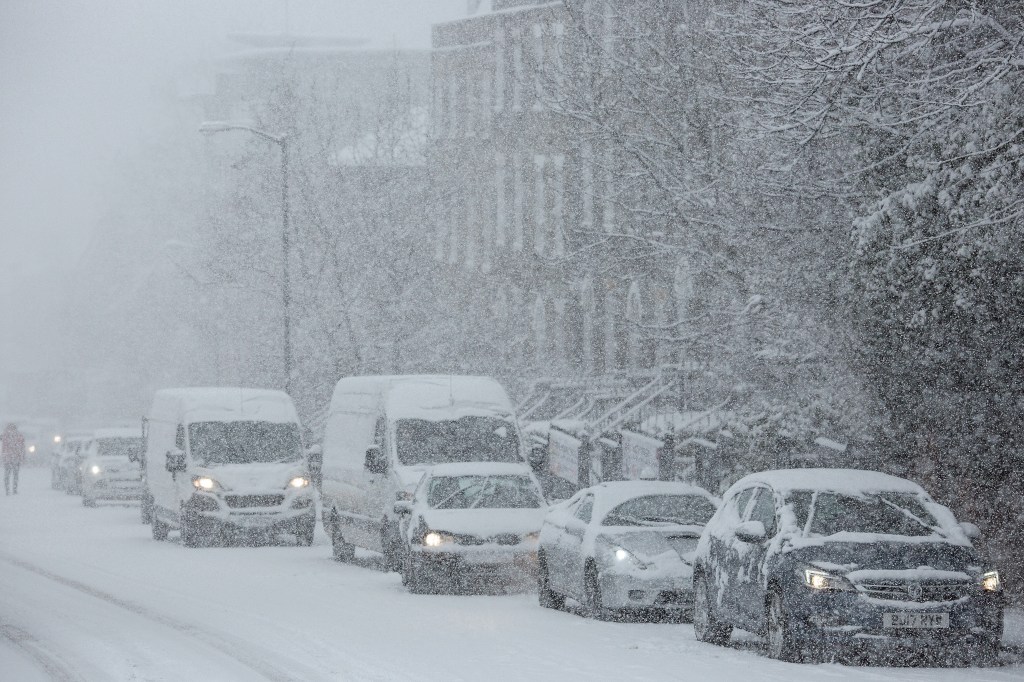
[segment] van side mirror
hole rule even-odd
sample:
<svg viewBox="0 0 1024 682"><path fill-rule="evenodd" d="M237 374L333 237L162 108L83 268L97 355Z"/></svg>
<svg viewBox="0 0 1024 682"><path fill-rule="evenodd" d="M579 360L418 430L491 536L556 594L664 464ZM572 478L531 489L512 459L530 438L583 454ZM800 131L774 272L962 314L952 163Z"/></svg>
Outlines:
<svg viewBox="0 0 1024 682"><path fill-rule="evenodd" d="M404 501L395 501L393 509L394 513L399 516L408 515L412 513L412 507L411 502L402 500Z"/></svg>
<svg viewBox="0 0 1024 682"><path fill-rule="evenodd" d="M376 474L383 474L387 472L387 463L380 446L374 445L367 449L364 466L369 473Z"/></svg>
<svg viewBox="0 0 1024 682"><path fill-rule="evenodd" d="M765 540L767 534L764 525L761 521L747 521L738 525L735 529L734 534L740 540L747 543L756 543Z"/></svg>
<svg viewBox="0 0 1024 682"><path fill-rule="evenodd" d="M186 471L186 457L184 452L180 450L176 450L170 451L166 454L166 462L165 466L167 471L172 473L177 473Z"/></svg>

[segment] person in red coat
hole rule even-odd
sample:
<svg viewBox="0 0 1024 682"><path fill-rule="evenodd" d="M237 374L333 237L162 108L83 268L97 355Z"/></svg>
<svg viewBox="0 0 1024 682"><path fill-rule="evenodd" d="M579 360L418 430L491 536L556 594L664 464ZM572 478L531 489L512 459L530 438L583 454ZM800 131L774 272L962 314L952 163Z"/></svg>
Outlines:
<svg viewBox="0 0 1024 682"><path fill-rule="evenodd" d="M3 462L5 493L8 495L12 494L12 480L13 482L13 494L17 494L18 480L20 465L24 462L26 454L24 437L18 430L15 424L9 422L2 433L2 445L0 445L0 456Z"/></svg>

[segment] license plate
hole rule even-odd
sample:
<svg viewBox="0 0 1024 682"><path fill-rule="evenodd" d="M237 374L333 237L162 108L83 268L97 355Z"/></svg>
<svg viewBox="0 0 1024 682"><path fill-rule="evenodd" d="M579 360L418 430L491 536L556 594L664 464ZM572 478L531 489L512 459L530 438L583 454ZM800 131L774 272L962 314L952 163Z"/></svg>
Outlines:
<svg viewBox="0 0 1024 682"><path fill-rule="evenodd" d="M883 627L901 629L949 629L949 613L910 613L889 613L883 614Z"/></svg>

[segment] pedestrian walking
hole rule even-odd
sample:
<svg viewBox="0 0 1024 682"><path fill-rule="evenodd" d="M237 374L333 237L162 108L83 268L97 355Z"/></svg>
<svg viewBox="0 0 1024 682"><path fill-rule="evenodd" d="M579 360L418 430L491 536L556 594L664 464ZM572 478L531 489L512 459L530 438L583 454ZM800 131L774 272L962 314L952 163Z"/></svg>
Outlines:
<svg viewBox="0 0 1024 682"><path fill-rule="evenodd" d="M15 424L9 422L6 426L0 439L0 457L3 461L5 494L17 494L19 470L26 457L25 442L23 435L19 432Z"/></svg>

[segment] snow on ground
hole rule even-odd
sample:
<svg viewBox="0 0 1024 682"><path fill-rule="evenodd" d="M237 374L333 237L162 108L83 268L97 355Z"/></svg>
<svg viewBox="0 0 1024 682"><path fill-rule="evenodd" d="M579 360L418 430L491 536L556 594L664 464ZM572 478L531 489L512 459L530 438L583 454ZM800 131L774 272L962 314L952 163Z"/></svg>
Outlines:
<svg viewBox="0 0 1024 682"><path fill-rule="evenodd" d="M484 596L423 596L406 594L397 575L382 573L368 554L355 565L336 564L322 534L311 548L284 546L185 549L176 542L153 542L133 505L83 509L79 499L48 489L48 471L24 470L21 495L0 498L0 677L15 680L478 680L674 680L679 679L758 680L1020 680L1024 675L1024 613L1009 613L1003 666L984 669L855 667L832 664L805 666L770 661L759 655L755 638L739 635L727 649L695 642L691 625L595 622L570 613L540 609L533 593Z"/></svg>

